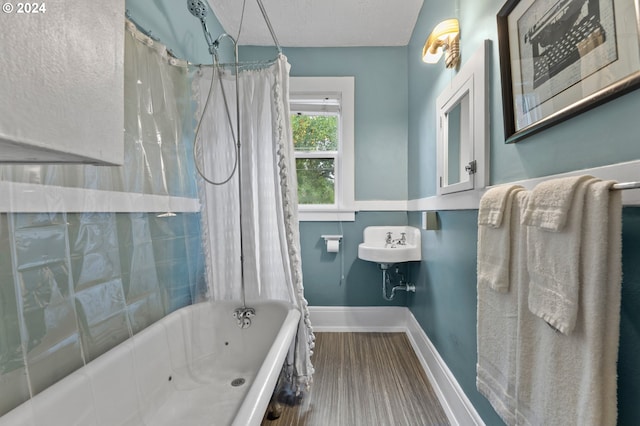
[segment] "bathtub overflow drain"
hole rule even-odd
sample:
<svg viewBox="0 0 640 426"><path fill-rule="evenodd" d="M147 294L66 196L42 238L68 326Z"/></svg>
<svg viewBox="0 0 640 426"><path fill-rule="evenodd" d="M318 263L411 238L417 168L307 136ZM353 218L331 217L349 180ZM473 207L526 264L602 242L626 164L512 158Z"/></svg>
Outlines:
<svg viewBox="0 0 640 426"><path fill-rule="evenodd" d="M243 385L245 383L245 379L243 378L237 378L231 381L231 385L235 387Z"/></svg>

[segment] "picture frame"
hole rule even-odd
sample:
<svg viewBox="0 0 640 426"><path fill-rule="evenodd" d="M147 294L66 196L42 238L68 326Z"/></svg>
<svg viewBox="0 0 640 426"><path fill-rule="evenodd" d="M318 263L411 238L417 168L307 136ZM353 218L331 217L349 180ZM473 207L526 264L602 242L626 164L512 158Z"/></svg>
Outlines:
<svg viewBox="0 0 640 426"><path fill-rule="evenodd" d="M609 101L640 87L640 0L507 0L497 15L499 54L505 138L506 143L516 142Z"/></svg>

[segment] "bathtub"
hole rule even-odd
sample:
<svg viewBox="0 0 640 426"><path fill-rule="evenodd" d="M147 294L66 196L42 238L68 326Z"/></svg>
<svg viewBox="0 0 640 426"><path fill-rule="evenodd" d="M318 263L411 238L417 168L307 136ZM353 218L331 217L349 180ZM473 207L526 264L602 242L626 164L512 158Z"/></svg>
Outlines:
<svg viewBox="0 0 640 426"><path fill-rule="evenodd" d="M241 329L232 313L240 305L236 302L202 303L186 307L172 313L79 369L0 418L0 426L41 426L98 425L102 426L177 425L260 425L291 342L296 334L300 312L290 304L276 301L260 301L246 304L256 309L250 328Z"/></svg>

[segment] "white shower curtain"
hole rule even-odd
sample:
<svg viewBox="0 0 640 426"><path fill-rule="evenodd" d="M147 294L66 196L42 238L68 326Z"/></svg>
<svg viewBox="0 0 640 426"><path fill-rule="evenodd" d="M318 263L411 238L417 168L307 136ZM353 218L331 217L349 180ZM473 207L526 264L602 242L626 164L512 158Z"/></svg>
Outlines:
<svg viewBox="0 0 640 426"><path fill-rule="evenodd" d="M245 299L276 299L289 301L298 307L302 313L296 339L287 362L286 376L299 392L309 386L313 370L310 360L314 342L307 305L303 292L297 207L297 186L294 151L289 118L289 65L285 56L281 55L271 65L240 70L239 78L241 163L236 167L235 139L237 135L236 104L236 77L231 72L211 67L199 67L195 72L193 81L194 97L198 103L197 118L201 116L213 77L214 89L201 125L197 153L198 161L209 180L224 181L237 169L228 183L219 186L203 183L201 190L205 236L205 251L210 291L214 300L241 300L240 220L242 220L242 250L244 258ZM238 170L241 170L241 189L238 188ZM239 209L240 193L242 198L242 213Z"/></svg>

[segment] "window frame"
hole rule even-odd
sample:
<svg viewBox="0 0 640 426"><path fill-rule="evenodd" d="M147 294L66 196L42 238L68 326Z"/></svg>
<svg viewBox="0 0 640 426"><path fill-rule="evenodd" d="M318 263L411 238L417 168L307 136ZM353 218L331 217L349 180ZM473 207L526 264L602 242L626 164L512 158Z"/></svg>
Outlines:
<svg viewBox="0 0 640 426"><path fill-rule="evenodd" d="M319 205L307 204L298 206L299 221L355 221L354 196L354 118L355 90L354 77L349 77L290 77L290 83L289 87L290 99L297 96L306 95L318 97L329 94L340 99L339 126L339 140L337 154L333 151L319 152L302 156L296 155L296 158L332 158L335 154L335 193L334 204Z"/></svg>

